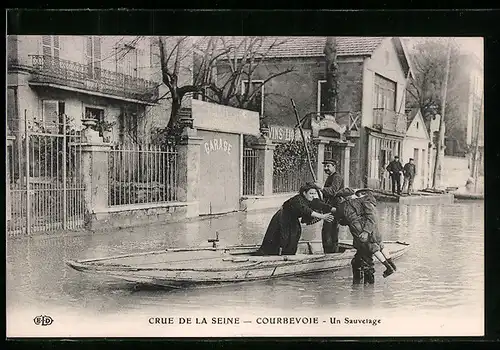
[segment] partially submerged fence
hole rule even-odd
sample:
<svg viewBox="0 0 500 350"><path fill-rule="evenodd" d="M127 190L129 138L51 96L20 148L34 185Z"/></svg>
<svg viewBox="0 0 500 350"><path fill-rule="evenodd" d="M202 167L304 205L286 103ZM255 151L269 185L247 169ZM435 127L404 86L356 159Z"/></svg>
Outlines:
<svg viewBox="0 0 500 350"><path fill-rule="evenodd" d="M312 175L309 169L308 160L306 159L300 159L297 167L290 171L284 172L273 172L273 193L280 193L297 192L304 183L313 181Z"/></svg>
<svg viewBox="0 0 500 350"><path fill-rule="evenodd" d="M60 115L57 122L45 123L41 121L10 120L7 141L7 194L6 198L7 230L8 235L28 235L34 232L81 228L84 224L84 187L81 175L81 161L80 134L68 125L66 116Z"/></svg>
<svg viewBox="0 0 500 350"><path fill-rule="evenodd" d="M108 159L109 165L108 198L108 206L129 205L143 203L157 203L172 202L177 200L177 186L178 182L177 159L177 151L175 146L141 145L132 144L130 145L113 145L110 151Z"/></svg>

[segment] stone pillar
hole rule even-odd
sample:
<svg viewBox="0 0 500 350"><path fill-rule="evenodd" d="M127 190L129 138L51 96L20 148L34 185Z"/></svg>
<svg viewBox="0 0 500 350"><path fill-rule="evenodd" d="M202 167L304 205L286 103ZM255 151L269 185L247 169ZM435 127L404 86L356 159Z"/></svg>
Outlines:
<svg viewBox="0 0 500 350"><path fill-rule="evenodd" d="M95 125L95 120L91 119L83 119L82 122L85 127L81 134L81 143L75 144L75 147L81 148L76 153L81 155L81 159L77 164L81 165L80 172L84 186L85 220L85 224L87 228L92 229L97 221L105 219L108 214L108 177L109 171L108 166L108 155L112 145L105 143L97 131L91 129L91 126Z"/></svg>
<svg viewBox="0 0 500 350"><path fill-rule="evenodd" d="M6 193L6 219L8 222L11 218L11 212L10 181L10 163L8 160L6 168L6 185L5 189ZM9 150L9 146L11 148L11 152L14 152L13 147L13 142L16 138L13 136L7 136L7 150ZM8 152L6 156L9 156Z"/></svg>
<svg viewBox="0 0 500 350"><path fill-rule="evenodd" d="M318 152L317 150L316 171L316 177L318 182L320 183L324 183L324 173L323 166L322 162L324 161L324 157L325 145L329 143L329 142L330 141L317 138L313 139L313 141L317 146Z"/></svg>
<svg viewBox="0 0 500 350"><path fill-rule="evenodd" d="M256 183L256 194L265 196L272 195L273 191L273 174L274 150L276 147L271 140L266 137L262 136L254 146L253 144L253 148L257 150L256 170L256 175L255 179Z"/></svg>
<svg viewBox="0 0 500 350"><path fill-rule="evenodd" d="M178 147L178 151L177 162L179 178L178 181L177 196L179 201L183 202L187 202L187 208L186 217L195 217L199 215L199 199L200 169L200 146L203 139L197 136L197 130L189 127L183 130L181 141Z"/></svg>
<svg viewBox="0 0 500 350"><path fill-rule="evenodd" d="M349 180L350 162L350 151L352 146L348 144L344 144L346 145L340 145L340 167L341 175L343 176L344 184L345 188L350 186Z"/></svg>

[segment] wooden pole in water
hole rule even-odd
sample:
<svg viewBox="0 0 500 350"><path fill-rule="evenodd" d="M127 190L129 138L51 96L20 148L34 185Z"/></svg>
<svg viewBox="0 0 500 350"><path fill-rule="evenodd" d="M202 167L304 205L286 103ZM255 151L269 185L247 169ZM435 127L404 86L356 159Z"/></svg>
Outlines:
<svg viewBox="0 0 500 350"><path fill-rule="evenodd" d="M294 111L298 125L301 136L304 143L305 151L306 149L306 154L308 161L309 169L311 173L314 182L318 181L317 180L316 175L314 172L311 159L304 132L302 128L299 116L293 99L291 99L291 101Z"/></svg>
<svg viewBox="0 0 500 350"><path fill-rule="evenodd" d="M479 140L480 131L481 123L481 118L483 118L484 107L484 90L481 99L480 112L478 115L476 126L475 145L473 157L474 157L473 162L473 175L475 186L475 192L477 192L477 183L479 175L478 162Z"/></svg>
<svg viewBox="0 0 500 350"><path fill-rule="evenodd" d="M445 77L443 91L443 95L441 103L441 114L439 122L438 141L436 147L436 153L434 169L433 174L433 188L436 188L437 182L437 175L440 165L441 155L440 157L441 145L442 141L441 137L442 131L445 115L445 109L447 94L448 79L449 75L450 68L451 46L451 42L449 38L448 41L447 60Z"/></svg>

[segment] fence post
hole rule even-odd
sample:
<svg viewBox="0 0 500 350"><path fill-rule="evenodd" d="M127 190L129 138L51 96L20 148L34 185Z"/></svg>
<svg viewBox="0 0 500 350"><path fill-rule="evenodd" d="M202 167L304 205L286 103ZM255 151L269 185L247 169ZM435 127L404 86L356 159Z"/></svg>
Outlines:
<svg viewBox="0 0 500 350"><path fill-rule="evenodd" d="M265 196L273 194L273 174L274 150L276 146L270 139L264 136L262 136L258 139L257 143L252 146L256 151L256 155L257 154L255 171L256 171L255 177L256 185L256 194Z"/></svg>
<svg viewBox="0 0 500 350"><path fill-rule="evenodd" d="M10 167L11 163L7 157L8 161L6 165L6 189L5 187L6 193L6 219L7 221L11 220L11 203L10 190L11 192L10 185L10 171L11 171ZM7 136L7 156L8 156L12 157L14 152L13 147L13 142L16 138L13 136ZM10 149L10 154L9 151L9 147Z"/></svg>
<svg viewBox="0 0 500 350"><path fill-rule="evenodd" d="M179 201L187 202L187 208L186 217L195 217L199 215L199 205L198 198L200 179L200 146L203 139L197 136L197 130L188 127L184 129L181 140L178 146L177 157L178 172L179 176L177 190L177 197Z"/></svg>
<svg viewBox="0 0 500 350"><path fill-rule="evenodd" d="M350 169L350 151L353 146L352 144L344 144L340 145L340 171L344 181L344 185L345 187L349 187L350 183L350 177L349 179Z"/></svg>
<svg viewBox="0 0 500 350"><path fill-rule="evenodd" d="M95 120L91 119L83 119L82 122L85 128L81 133L81 143L74 146L81 148L78 152L82 158L78 163L81 167L80 172L82 179L84 189L85 217L85 226L91 230L94 226L96 221L104 219L107 215L108 201L108 155L111 148L111 144L107 143L100 137L98 132L92 129L91 126L95 125Z"/></svg>
<svg viewBox="0 0 500 350"><path fill-rule="evenodd" d="M324 173L323 166L322 162L324 161L325 147L329 142L330 141L318 138L314 138L313 141L317 146L316 171L317 169L316 176L317 180L320 184L324 182Z"/></svg>

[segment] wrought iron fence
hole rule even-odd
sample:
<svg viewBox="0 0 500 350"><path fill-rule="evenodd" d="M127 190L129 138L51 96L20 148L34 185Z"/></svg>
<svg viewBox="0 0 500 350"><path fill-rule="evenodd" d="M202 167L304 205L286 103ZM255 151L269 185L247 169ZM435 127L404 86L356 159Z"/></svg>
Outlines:
<svg viewBox="0 0 500 350"><path fill-rule="evenodd" d="M243 156L243 195L257 195L256 190L256 181L257 151L254 149L244 149Z"/></svg>
<svg viewBox="0 0 500 350"><path fill-rule="evenodd" d="M67 118L60 118L62 123L46 123L33 120L10 120L10 127L7 139L7 189L6 211L7 215L7 232L9 236L26 235L36 232L81 228L84 224L84 187L81 175L81 161L80 134L65 123Z"/></svg>
<svg viewBox="0 0 500 350"><path fill-rule="evenodd" d="M126 97L149 101L158 100L159 93L158 84L154 82L124 74L100 68L94 65L83 64L46 55L32 55L32 67L37 74L33 75L32 81L59 83L82 89L96 91L118 95Z"/></svg>
<svg viewBox="0 0 500 350"><path fill-rule="evenodd" d="M177 200L178 173L177 170L177 151L175 146L161 146L148 144L142 145L132 144L130 145L122 144L120 145L114 145L110 151L108 159L109 163L108 202L108 206L129 205L143 203L155 203L172 202Z"/></svg>
<svg viewBox="0 0 500 350"><path fill-rule="evenodd" d="M299 190L300 186L307 182L313 181L313 178L311 174L309 168L308 161L305 157L304 159L300 159L299 166L292 171L281 173L273 172L273 193L281 193L296 192Z"/></svg>

